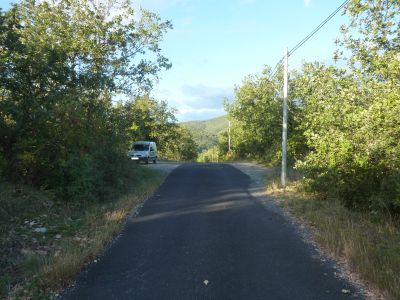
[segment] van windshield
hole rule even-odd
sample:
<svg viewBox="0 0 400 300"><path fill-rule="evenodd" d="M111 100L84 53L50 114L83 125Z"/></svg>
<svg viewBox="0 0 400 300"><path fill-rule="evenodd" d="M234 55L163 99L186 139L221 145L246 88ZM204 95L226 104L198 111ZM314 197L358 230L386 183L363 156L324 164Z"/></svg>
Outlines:
<svg viewBox="0 0 400 300"><path fill-rule="evenodd" d="M148 151L149 149L149 144L134 144L133 146L133 150L138 151Z"/></svg>

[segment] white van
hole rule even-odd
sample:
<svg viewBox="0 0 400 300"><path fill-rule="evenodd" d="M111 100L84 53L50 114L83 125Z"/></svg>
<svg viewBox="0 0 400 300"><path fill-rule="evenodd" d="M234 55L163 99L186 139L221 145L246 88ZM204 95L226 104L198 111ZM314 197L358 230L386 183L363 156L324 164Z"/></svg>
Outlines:
<svg viewBox="0 0 400 300"><path fill-rule="evenodd" d="M151 141L138 141L133 143L131 148L128 152L128 156L133 160L135 160L138 164L140 161L144 161L147 165L151 160L155 165L157 161L157 150L156 143Z"/></svg>

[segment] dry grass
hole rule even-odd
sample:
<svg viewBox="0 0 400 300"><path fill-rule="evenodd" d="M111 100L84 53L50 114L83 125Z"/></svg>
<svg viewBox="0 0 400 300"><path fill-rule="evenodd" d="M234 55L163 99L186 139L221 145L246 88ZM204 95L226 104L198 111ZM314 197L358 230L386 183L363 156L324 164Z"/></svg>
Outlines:
<svg viewBox="0 0 400 300"><path fill-rule="evenodd" d="M388 215L351 211L345 208L336 199L320 200L317 195L313 195L304 192L299 182L293 182L289 184L285 192L279 189L278 178L273 175L267 188L269 193L277 199L296 218L307 225L314 234L316 243L329 255L339 261L344 262L351 272L354 272L375 291L379 296L389 299L400 299L400 221Z"/></svg>
<svg viewBox="0 0 400 300"><path fill-rule="evenodd" d="M2 213L7 220L0 222L0 253L2 272L0 276L0 298L19 299L48 299L55 292L69 284L86 264L94 259L104 248L120 231L127 215L131 212L132 208L153 192L160 182L161 178L157 172L142 168L139 180L137 176L130 181L135 183L129 191L123 195L102 203L93 203L85 205L74 205L58 202L50 195L22 186L16 186L4 182L0 184L1 195L0 203L6 207ZM47 229L47 233L37 233L33 230L42 226ZM8 256L12 252L16 255Z"/></svg>

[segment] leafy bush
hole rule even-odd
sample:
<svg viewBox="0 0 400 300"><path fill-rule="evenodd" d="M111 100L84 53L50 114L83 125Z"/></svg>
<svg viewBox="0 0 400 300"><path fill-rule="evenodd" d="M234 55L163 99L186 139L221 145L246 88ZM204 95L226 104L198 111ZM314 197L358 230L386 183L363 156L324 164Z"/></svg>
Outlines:
<svg viewBox="0 0 400 300"><path fill-rule="evenodd" d="M349 56L345 58L348 64L346 70L332 66L328 67L319 63L304 63L302 69L291 73L289 85L289 164L293 163L304 175L309 188L325 196L339 198L347 207L372 210L384 210L400 213L399 199L400 169L400 53L399 45L400 37L397 24L400 5L398 1L355 0L348 3L345 9L351 20L350 26L342 26L343 39L338 42L348 50ZM273 79L268 68L260 76L248 76L237 89L234 103L227 108L234 125L233 130L233 148L236 155L245 158L256 158L271 164L278 164L280 159L281 127L281 100L276 93L276 87L281 88L280 75ZM337 51L334 59L341 59L344 51Z"/></svg>
<svg viewBox="0 0 400 300"><path fill-rule="evenodd" d="M64 199L81 202L104 198L109 186L124 188L124 179L131 164L127 164L125 155L131 141L137 139L155 139L160 145L161 151L177 137L186 136L186 144L190 144L191 138L182 131L176 123L174 112L163 102L137 95L149 92L160 71L171 67L170 61L161 54L159 43L171 26L170 22L163 22L157 15L141 9L139 21L130 1L103 1L95 5L90 1L35 1L23 0L5 12L0 11L0 109L0 171L8 180L17 181L55 191ZM125 104L115 104L112 98L116 94L123 94L130 98ZM110 17L109 11L117 12Z"/></svg>
<svg viewBox="0 0 400 300"><path fill-rule="evenodd" d="M95 198L95 192L97 189L97 185L101 184L101 176L99 168L96 167L96 163L90 155L81 156L74 152L68 159L63 166L64 178L62 188L63 196L70 201L82 202L87 201L93 201Z"/></svg>

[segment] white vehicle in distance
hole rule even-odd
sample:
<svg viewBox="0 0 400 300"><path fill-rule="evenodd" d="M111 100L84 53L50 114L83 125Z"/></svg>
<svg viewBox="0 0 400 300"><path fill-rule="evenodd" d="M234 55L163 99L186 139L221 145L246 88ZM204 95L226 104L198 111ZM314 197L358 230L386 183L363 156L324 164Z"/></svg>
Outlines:
<svg viewBox="0 0 400 300"><path fill-rule="evenodd" d="M128 151L128 155L130 158L138 163L140 163L140 161L144 161L147 165L151 160L155 165L157 161L157 147L155 142L149 141L138 141L133 143L131 149Z"/></svg>

